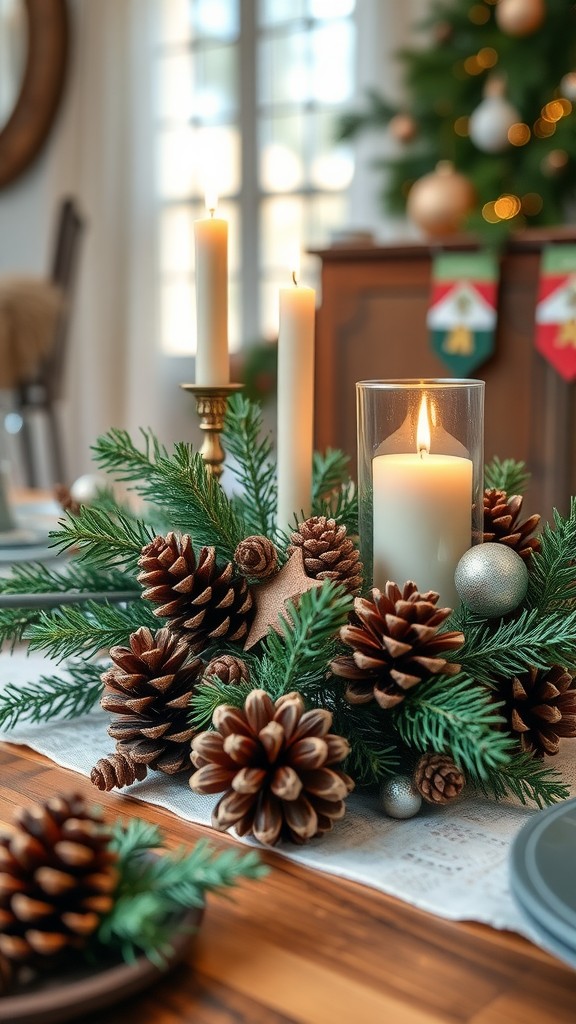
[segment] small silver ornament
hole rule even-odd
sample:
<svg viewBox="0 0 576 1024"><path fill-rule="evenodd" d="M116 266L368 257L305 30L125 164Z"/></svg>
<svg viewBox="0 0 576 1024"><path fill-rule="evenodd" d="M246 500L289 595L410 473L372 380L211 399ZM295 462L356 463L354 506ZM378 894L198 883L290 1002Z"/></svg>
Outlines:
<svg viewBox="0 0 576 1024"><path fill-rule="evenodd" d="M99 492L107 488L107 478L101 474L83 474L75 480L70 487L70 495L72 499L82 505L90 505L96 498Z"/></svg>
<svg viewBox="0 0 576 1024"><path fill-rule="evenodd" d="M415 786L411 777L400 775L395 775L386 780L381 787L379 795L380 806L389 816L398 819L408 819L417 814L422 804L422 798Z"/></svg>
<svg viewBox="0 0 576 1024"><path fill-rule="evenodd" d="M529 576L526 564L517 552L501 543L482 543L471 548L462 556L457 566L455 576L455 585L462 602L471 610L487 618L503 616L514 610L523 600L528 589Z"/></svg>

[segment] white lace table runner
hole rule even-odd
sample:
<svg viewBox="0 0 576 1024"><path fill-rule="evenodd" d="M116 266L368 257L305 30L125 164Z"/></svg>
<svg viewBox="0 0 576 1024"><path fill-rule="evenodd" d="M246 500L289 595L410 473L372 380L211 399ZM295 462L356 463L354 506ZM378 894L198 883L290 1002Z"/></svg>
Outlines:
<svg viewBox="0 0 576 1024"><path fill-rule="evenodd" d="M384 816L373 799L352 793L344 820L336 824L333 832L302 847L280 846L277 853L312 868L349 879L379 890L439 916L454 920L472 920L521 933L543 946L514 903L508 886L508 856L512 839L534 811L511 803L497 804L472 796L444 809L425 807L413 820L397 821ZM0 731L0 739L28 745L61 765L87 776L97 760L114 749L106 731L109 716L99 710L83 718L37 725L24 724L11 731ZM154 775L124 791L139 800L164 807L183 819L209 826L211 810L218 798L193 794L185 778ZM1 655L0 685L28 683L55 669L54 664L39 655ZM576 748L566 742L555 761L576 796ZM118 794L120 812L122 796Z"/></svg>

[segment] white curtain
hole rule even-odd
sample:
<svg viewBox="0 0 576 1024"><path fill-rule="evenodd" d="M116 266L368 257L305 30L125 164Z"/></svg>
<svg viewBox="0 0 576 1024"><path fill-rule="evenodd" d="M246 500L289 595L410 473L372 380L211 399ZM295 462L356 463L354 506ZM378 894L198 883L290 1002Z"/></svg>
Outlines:
<svg viewBox="0 0 576 1024"><path fill-rule="evenodd" d="M76 196L87 222L80 258L80 271L71 326L66 397L62 411L70 480L91 469L90 446L98 435L116 425L135 431L140 424L162 432L162 405L155 400L158 376L156 287L156 219L152 128L154 104L151 69L154 32L154 0L77 0L73 6L74 22L71 69L66 102L48 168L48 196L55 207L64 193Z"/></svg>

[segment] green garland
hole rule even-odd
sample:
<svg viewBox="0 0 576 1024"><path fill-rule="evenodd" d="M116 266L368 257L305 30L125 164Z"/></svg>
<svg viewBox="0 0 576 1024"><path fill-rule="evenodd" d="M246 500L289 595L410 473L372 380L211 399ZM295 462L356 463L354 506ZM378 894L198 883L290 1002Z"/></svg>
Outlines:
<svg viewBox="0 0 576 1024"><path fill-rule="evenodd" d="M297 606L289 605L263 640L247 651L230 642L210 642L199 655L205 663L217 655L240 655L248 667L248 680L225 685L216 678L204 678L191 697L190 719L195 729L208 729L220 704L242 709L250 690L265 690L274 701L297 690L308 708L325 708L332 714L332 729L346 739L351 749L343 767L359 786L374 786L396 773L411 773L422 752L449 755L473 787L496 800L508 795L544 806L567 796L569 791L552 763L523 752L517 737L508 730L497 680L530 670L559 665L576 672L576 573L572 564L576 547L576 498L566 519L557 513L541 534L541 550L530 558L530 586L524 604L504 619L485 619L461 607L440 628L464 632L464 646L445 657L461 666L458 675L431 675L413 688L399 706L385 711L375 703L349 705L343 682L329 671L333 658L349 652L338 636L353 610L354 598L332 579L302 594ZM96 463L118 480L124 481L145 503L145 514L139 518L104 495L75 515L67 513L51 540L58 549L72 552L68 563L56 571L40 566L16 567L1 586L1 593L18 604L18 595L37 595L53 602L53 608L3 607L0 600L0 637L6 644L27 639L31 647L58 659L69 659L69 678L45 676L22 690L9 685L0 696L0 726L9 727L27 719L38 723L57 715L79 716L98 703L100 665L94 660L103 648L126 644L141 625L153 631L160 625L135 578L140 554L164 523L166 529L191 535L195 547L214 545L219 562L233 561L236 545L255 532L276 540L280 567L287 561L290 527L274 534L276 498L274 454L270 439L262 436L261 409L238 395L230 402L224 437L241 490L229 498L189 445L177 444L171 454L148 432L142 432L143 448L138 448L126 432L114 429L99 439L94 449ZM314 514L331 516L354 536L358 520L357 496L342 452L330 451L314 455ZM494 459L485 472L489 486L519 492L528 480L524 464ZM70 604L70 591L77 591L77 604ZM100 591L98 600L87 599L91 591Z"/></svg>

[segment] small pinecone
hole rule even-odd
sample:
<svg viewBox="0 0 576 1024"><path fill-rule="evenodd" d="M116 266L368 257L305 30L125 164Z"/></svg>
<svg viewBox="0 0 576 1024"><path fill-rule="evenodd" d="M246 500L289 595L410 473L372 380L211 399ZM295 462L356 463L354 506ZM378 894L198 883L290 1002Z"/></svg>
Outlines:
<svg viewBox="0 0 576 1024"><path fill-rule="evenodd" d="M503 713L507 718L512 733L518 736L522 749L538 756L558 754L560 738L576 738L576 679L561 666L554 666L543 670L531 667L528 671L508 680L498 679L498 699L505 699Z"/></svg>
<svg viewBox="0 0 576 1024"><path fill-rule="evenodd" d="M424 800L431 804L447 804L457 798L461 793L465 784L465 778L462 772L454 763L449 755L433 753L424 755L419 759L414 772L414 784Z"/></svg>
<svg viewBox="0 0 576 1024"><path fill-rule="evenodd" d="M239 835L252 834L264 845L274 845L282 839L301 844L315 836L330 830L345 813L345 798L355 785L350 778L331 766L343 760L349 752L349 744L344 738L329 733L332 722L332 714L324 709L305 710L301 695L294 693L282 696L275 703L264 690L254 690L249 693L243 710L221 704L214 712L213 724L216 731L204 732L195 737L192 744L192 762L199 769L190 779L191 788L200 793L224 793L213 812L213 826L222 831L234 826Z"/></svg>
<svg viewBox="0 0 576 1024"><path fill-rule="evenodd" d="M19 812L16 817L14 834L0 839L0 954L17 965L34 964L63 952L83 947L98 927L102 918L113 906L118 876L115 864L118 857L108 849L111 836L98 813L88 807L81 796L75 795L66 798L58 796Z"/></svg>
<svg viewBox="0 0 576 1024"><path fill-rule="evenodd" d="M54 488L54 497L64 511L68 511L71 515L76 516L80 513L81 504L72 497L69 488L63 484L56 484Z"/></svg>
<svg viewBox="0 0 576 1024"><path fill-rule="evenodd" d="M115 788L121 788L132 784L136 781L142 781L147 775L147 765L136 762L127 754L116 752L100 759L92 769L90 777L93 784L102 791L110 791Z"/></svg>
<svg viewBox="0 0 576 1024"><path fill-rule="evenodd" d="M438 633L438 628L451 613L451 609L436 608L439 594L430 591L420 595L415 584L410 581L405 584L403 593L394 582L387 582L384 594L375 588L372 592L372 600L356 597L349 624L340 629L340 638L353 649L353 655L338 657L331 664L332 673L349 681L345 695L350 704L365 703L375 699L382 708L392 708L401 702L409 690L431 674L441 673L450 675L460 671L457 664L447 662L442 655L461 646L465 636L460 632Z"/></svg>
<svg viewBox="0 0 576 1024"><path fill-rule="evenodd" d="M333 580L344 585L349 593L356 593L361 589L363 568L356 545L347 535L346 526L338 525L334 519L323 516L315 516L298 525L298 530L291 535L291 544L288 549L289 555L298 547L302 547L306 574L312 578L322 580Z"/></svg>
<svg viewBox="0 0 576 1024"><path fill-rule="evenodd" d="M484 542L494 542L506 544L518 553L527 562L534 551L539 551L541 546L540 539L531 535L537 527L541 517L535 514L522 522L519 518L523 502L523 497L518 495L508 497L506 491L498 489L486 489L484 493L484 527L483 538Z"/></svg>
<svg viewBox="0 0 576 1024"><path fill-rule="evenodd" d="M138 563L141 569L137 579L145 589L142 596L160 606L153 611L155 615L169 619L170 629L185 631L190 646L198 652L212 640L241 641L247 634L253 608L252 597L245 578L234 574L234 566L230 561L223 567L217 566L215 548L203 546L196 556L189 535L178 536L170 531L166 537L158 536L143 548Z"/></svg>
<svg viewBox="0 0 576 1024"><path fill-rule="evenodd" d="M235 550L234 559L238 569L243 575L257 579L265 579L274 573L278 566L278 553L276 547L266 536L252 535L240 542Z"/></svg>
<svg viewBox="0 0 576 1024"><path fill-rule="evenodd" d="M117 751L137 763L173 775L189 766L190 741L195 731L189 724L189 702L203 668L202 662L198 659L188 660L189 650L186 641L164 628L153 635L149 629L142 627L130 636L130 647L113 647L109 653L115 665L103 673L104 692L101 699L101 708L116 715L108 729L109 735L117 741Z"/></svg>
<svg viewBox="0 0 576 1024"><path fill-rule="evenodd" d="M242 682L247 681L249 677L249 672L246 663L241 659L231 655L222 655L212 659L207 665L204 671L204 678L209 681L211 677L216 676L223 684L236 684Z"/></svg>

